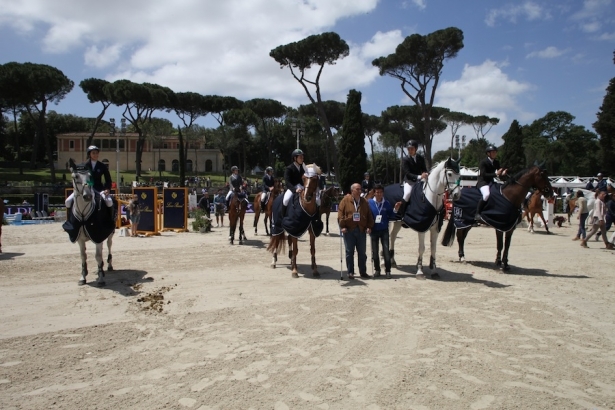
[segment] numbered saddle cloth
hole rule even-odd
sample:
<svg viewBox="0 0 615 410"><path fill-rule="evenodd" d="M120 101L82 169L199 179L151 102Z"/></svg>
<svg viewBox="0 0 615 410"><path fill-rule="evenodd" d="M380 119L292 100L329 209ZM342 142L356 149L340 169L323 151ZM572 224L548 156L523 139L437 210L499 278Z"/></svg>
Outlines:
<svg viewBox="0 0 615 410"><path fill-rule="evenodd" d="M101 243L108 238L115 229L115 224L113 207L107 207L101 200L100 193L95 193L94 204L90 213L81 219L75 215L72 209L68 213L68 218L62 227L68 233L70 241L74 243L78 240L81 233L81 227L83 227L86 235L90 240L96 244ZM73 203L73 210L75 206Z"/></svg>
<svg viewBox="0 0 615 410"><path fill-rule="evenodd" d="M501 194L501 185L497 184L490 184L490 196L481 214L482 221L488 225L502 232L507 232L515 228L521 215L521 209L516 207ZM453 202L453 216L455 225L457 229L465 229L474 225L476 212L478 203L482 196L480 190L474 187L464 187L461 191L461 195L459 200Z"/></svg>
<svg viewBox="0 0 615 410"><path fill-rule="evenodd" d="M279 195L274 201L273 205L272 220L272 235L276 236L281 234L285 231L289 235L300 239L311 226L315 236L319 236L323 228L323 224L317 211L314 215L309 215L302 207L300 203L299 195L294 194L287 208L286 216L282 219L280 214L282 209L283 199L283 195Z"/></svg>
<svg viewBox="0 0 615 410"><path fill-rule="evenodd" d="M431 226L438 221L438 212L435 208L424 196L422 183L416 183L412 190L410 199L403 217L403 227L412 229L418 232L427 232ZM403 186L397 184L386 186L384 192L386 198L392 205L402 200L403 196ZM396 216L393 220L399 220ZM442 227L440 222L439 227Z"/></svg>

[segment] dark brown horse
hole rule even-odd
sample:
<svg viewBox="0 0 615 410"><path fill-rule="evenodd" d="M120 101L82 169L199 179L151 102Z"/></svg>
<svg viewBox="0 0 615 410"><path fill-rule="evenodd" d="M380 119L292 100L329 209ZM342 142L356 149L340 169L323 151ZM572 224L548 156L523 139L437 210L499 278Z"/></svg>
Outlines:
<svg viewBox="0 0 615 410"><path fill-rule="evenodd" d="M283 192L284 188L282 181L276 178L274 180L274 184L273 189L270 194L268 201L266 204L264 212L264 223L266 232L266 236L270 236L270 228L273 205L274 199ZM253 226L255 236L258 235L257 231L257 227L260 216L261 210L261 195L256 195L253 203L253 207L255 214Z"/></svg>
<svg viewBox="0 0 615 410"><path fill-rule="evenodd" d="M239 244L241 245L246 238L243 226L243 223L248 204L246 200L242 198L238 198L237 194L233 194L232 199L230 203L229 210L229 221L230 229L229 240L231 244L234 244L234 239L238 220L239 222Z"/></svg>
<svg viewBox="0 0 615 410"><path fill-rule="evenodd" d="M502 187L502 193L505 198L514 205L515 209L520 209L524 199L531 188L535 188L546 197L552 197L553 191L546 170L540 166L536 165L517 174ZM463 229L456 229L454 221L454 218L450 218L442 241L443 246L451 246L455 237L452 235L456 232L457 241L459 246L458 253L460 261L465 261L464 242L471 227ZM497 246L496 265L501 267L504 272L510 270L508 262L508 253L514 228L506 232L506 242L504 246L503 239L504 233L496 229Z"/></svg>
<svg viewBox="0 0 615 410"><path fill-rule="evenodd" d="M542 221L547 233L550 233L547 223L543 215L543 193L538 190L533 192L528 201L527 207L524 207L524 212L522 218L523 219L527 218L529 224L528 228L528 232L534 233L534 219L535 215L538 215Z"/></svg>
<svg viewBox="0 0 615 410"><path fill-rule="evenodd" d="M311 164L306 167L315 169L314 175L309 177L305 173L302 178L304 188L299 197L302 209L309 215L313 215L317 212L316 196L316 192L319 182L319 169L315 164ZM274 255L271 265L274 269L276 266L277 258L277 254L283 252L287 238L286 232L282 232L281 234L271 237L267 250ZM298 278L297 259L298 250L297 246L298 242L298 238L288 235L288 239L291 255L292 278ZM310 239L311 263L312 273L313 277L320 277L317 267L315 257L315 235L310 225L309 231Z"/></svg>
<svg viewBox="0 0 615 410"><path fill-rule="evenodd" d="M335 186L331 186L323 191L321 194L320 215L326 214L326 228L325 235L329 235L329 218L333 202L335 200L339 197L340 193L339 187Z"/></svg>

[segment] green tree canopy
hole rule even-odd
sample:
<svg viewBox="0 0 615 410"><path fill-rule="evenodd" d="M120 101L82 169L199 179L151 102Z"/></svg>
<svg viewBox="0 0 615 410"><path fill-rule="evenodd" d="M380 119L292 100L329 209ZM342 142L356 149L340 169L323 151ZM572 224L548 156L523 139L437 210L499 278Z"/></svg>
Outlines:
<svg viewBox="0 0 615 410"><path fill-rule="evenodd" d="M499 155L500 161L503 167L507 168L512 175L513 175L526 167L525 156L523 142L523 133L520 125L517 120L514 120L506 133L502 137L504 143L501 148Z"/></svg>
<svg viewBox="0 0 615 410"><path fill-rule="evenodd" d="M610 81L601 105L597 114L597 121L593 123L593 127L600 137L600 147L601 155L600 162L602 171L611 177L615 177L615 88L615 76Z"/></svg>
<svg viewBox="0 0 615 410"><path fill-rule="evenodd" d="M337 172L341 189L345 192L349 192L352 184L361 182L367 165L367 158L364 145L364 130L362 122L361 99L361 93L355 90L350 90L347 101L346 108L342 130L342 134L339 145L340 155L340 168Z"/></svg>
<svg viewBox="0 0 615 410"><path fill-rule="evenodd" d="M420 109L424 123L423 133L426 159L431 162L432 117L431 112L440 78L446 60L456 57L458 52L463 48L463 33L459 28L451 27L423 36L417 33L407 37L398 45L395 52L385 57L379 57L371 63L378 68L381 76L387 75L400 80L402 90Z"/></svg>

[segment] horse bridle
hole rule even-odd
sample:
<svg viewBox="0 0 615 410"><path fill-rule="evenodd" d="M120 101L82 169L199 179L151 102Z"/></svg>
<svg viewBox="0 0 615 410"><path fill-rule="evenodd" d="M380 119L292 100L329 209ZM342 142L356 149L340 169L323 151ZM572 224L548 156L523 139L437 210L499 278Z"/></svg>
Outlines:
<svg viewBox="0 0 615 410"><path fill-rule="evenodd" d="M535 184L530 185L529 187L524 185L515 179L514 178L513 182L521 186L526 190L528 191L532 188L534 188L538 190L543 193L543 195L547 196L551 196L553 195L553 191L548 180L543 189L538 188ZM541 177L543 171L541 169Z"/></svg>
<svg viewBox="0 0 615 410"><path fill-rule="evenodd" d="M449 192L449 194L455 190L460 188L459 181L458 179L455 183L455 184L454 188L450 189L451 183L448 178L448 170L455 172L452 168L449 168L445 166L444 170L445 178L445 182L446 182L444 190L440 193L438 193L434 190L431 187L429 183L429 179L426 180L426 185L433 193L434 191L439 198L447 192Z"/></svg>
<svg viewBox="0 0 615 410"><path fill-rule="evenodd" d="M77 183L76 178L75 176L72 177L73 181L73 187L75 192L86 199L84 192L86 188L86 185L91 187L92 183L91 185L88 177L86 180L86 183L80 183L82 182ZM78 171L74 171L74 173L85 175L90 175L89 171L82 171L76 170ZM79 184L80 186L81 184L82 190L78 189Z"/></svg>

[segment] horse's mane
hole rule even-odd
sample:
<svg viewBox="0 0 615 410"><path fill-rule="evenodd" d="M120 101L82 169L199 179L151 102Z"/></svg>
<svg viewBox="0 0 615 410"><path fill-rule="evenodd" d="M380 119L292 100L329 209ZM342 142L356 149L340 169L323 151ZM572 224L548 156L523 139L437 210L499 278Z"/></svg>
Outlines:
<svg viewBox="0 0 615 410"><path fill-rule="evenodd" d="M317 175L321 175L322 171L320 167L317 164L313 163L311 164L306 165L306 168L310 169Z"/></svg>
<svg viewBox="0 0 615 410"><path fill-rule="evenodd" d="M508 180L503 184L502 188L504 188L508 186L516 183L516 181L528 172L530 168L525 168L523 169L512 176L509 176Z"/></svg>

